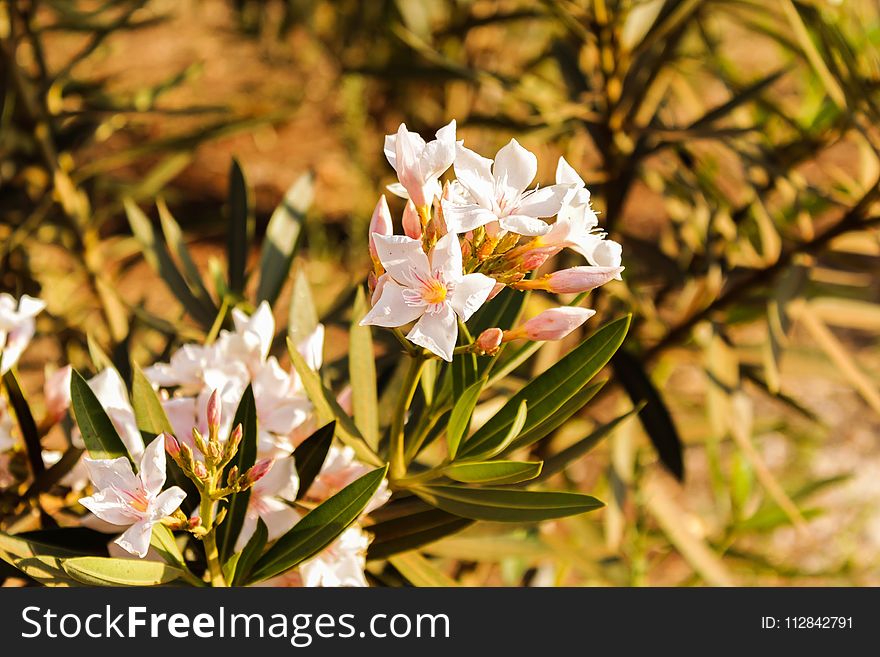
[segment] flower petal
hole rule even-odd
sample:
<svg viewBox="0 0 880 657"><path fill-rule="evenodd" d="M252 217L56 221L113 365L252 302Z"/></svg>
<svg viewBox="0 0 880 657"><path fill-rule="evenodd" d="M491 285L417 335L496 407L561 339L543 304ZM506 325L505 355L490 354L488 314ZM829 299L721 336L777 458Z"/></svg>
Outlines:
<svg viewBox="0 0 880 657"><path fill-rule="evenodd" d="M159 494L166 480L166 456L164 446L164 440L157 437L153 439L144 451L143 455L140 462L140 467L138 475L143 485L144 490L151 496L155 497Z"/></svg>
<svg viewBox="0 0 880 657"><path fill-rule="evenodd" d="M476 310L485 302L495 286L496 281L490 277L477 273L466 275L456 284L450 302L453 308L463 321L467 321Z"/></svg>
<svg viewBox="0 0 880 657"><path fill-rule="evenodd" d="M601 267L619 267L621 262L622 248L620 244L610 239L599 240L592 251L587 257L591 264ZM620 281L619 273L615 278Z"/></svg>
<svg viewBox="0 0 880 657"><path fill-rule="evenodd" d="M385 135L384 146L384 153L390 164L397 171L396 154L397 133L389 135ZM416 133L410 133L414 135L413 138L422 142L421 148L425 147L424 140ZM405 124L401 124L397 132L401 129L406 130Z"/></svg>
<svg viewBox="0 0 880 657"><path fill-rule="evenodd" d="M503 229L520 235L529 236L539 236L547 234L550 230L551 226L542 220L529 216L518 214L504 217L499 220L500 225Z"/></svg>
<svg viewBox="0 0 880 657"><path fill-rule="evenodd" d="M456 155L454 163L454 171L459 184L463 186L471 195L477 204L487 209L492 209L495 193L495 184L492 172L492 160L482 156L460 144L456 144Z"/></svg>
<svg viewBox="0 0 880 657"><path fill-rule="evenodd" d="M79 503L100 519L111 524L125 526L141 520L143 516L130 507L117 490L108 488L97 492L91 496L79 499Z"/></svg>
<svg viewBox="0 0 880 657"><path fill-rule="evenodd" d="M577 172L563 157L560 157L556 169L555 180L557 184L572 184L584 187L585 183L584 181Z"/></svg>
<svg viewBox="0 0 880 657"><path fill-rule="evenodd" d="M459 281L462 276L462 256L461 247L456 233L448 233L437 241L431 252L430 260L432 273L439 272L443 274L444 279L447 283Z"/></svg>
<svg viewBox="0 0 880 657"><path fill-rule="evenodd" d="M428 257L422 249L422 242L403 235L379 235L379 233L373 233L377 251L382 265L395 281L403 285L410 285L413 269L418 275L426 278L431 275L431 269L428 265Z"/></svg>
<svg viewBox="0 0 880 657"><path fill-rule="evenodd" d="M149 521L143 521L133 525L114 541L114 542L128 552L141 558L145 557L149 549L153 523Z"/></svg>
<svg viewBox="0 0 880 657"><path fill-rule="evenodd" d="M270 497L260 500L260 509L259 516L267 526L268 532L268 540L272 541L280 537L292 528L300 519L300 514L295 510L280 500Z"/></svg>
<svg viewBox="0 0 880 657"><path fill-rule="evenodd" d="M172 514L180 505L187 495L179 486L172 486L158 495L155 500L152 516L154 520L160 520Z"/></svg>
<svg viewBox="0 0 880 657"><path fill-rule="evenodd" d="M516 139L512 139L496 153L493 171L496 188L501 191L507 199L515 199L521 195L534 179L537 173L537 157L518 143Z"/></svg>
<svg viewBox="0 0 880 657"><path fill-rule="evenodd" d="M404 325L417 319L424 311L424 307L410 306L403 297L403 288L394 281L389 279L383 286L381 296L364 318L360 321L360 325L373 325L385 327L396 327Z"/></svg>
<svg viewBox="0 0 880 657"><path fill-rule="evenodd" d="M260 495L266 497L278 497L290 501L294 501L298 492L299 480L295 465L295 460L292 456L284 458L276 459L268 473L258 481L253 489Z"/></svg>
<svg viewBox="0 0 880 657"><path fill-rule="evenodd" d="M437 131L435 140L427 143L421 154L419 164L422 175L426 182L443 174L452 164L455 158L455 141L456 123L454 119L447 125Z"/></svg>
<svg viewBox="0 0 880 657"><path fill-rule="evenodd" d="M549 217L558 213L562 207L564 199L571 189L571 185L552 185L534 190L524 195L518 205L516 213L534 217Z"/></svg>
<svg viewBox="0 0 880 657"><path fill-rule="evenodd" d="M443 211L443 216L447 229L451 233L462 234L497 220L497 216L494 212L476 204L457 204L444 200L441 203Z"/></svg>
<svg viewBox="0 0 880 657"><path fill-rule="evenodd" d="M121 457L114 459L92 459L84 456L84 462L91 480L97 490L112 488L119 490L134 490L138 488L141 482L134 473L129 458Z"/></svg>
<svg viewBox="0 0 880 657"><path fill-rule="evenodd" d="M450 304L446 303L438 313L427 313L422 316L406 337L414 343L425 348L444 359L451 362L458 332L456 316Z"/></svg>

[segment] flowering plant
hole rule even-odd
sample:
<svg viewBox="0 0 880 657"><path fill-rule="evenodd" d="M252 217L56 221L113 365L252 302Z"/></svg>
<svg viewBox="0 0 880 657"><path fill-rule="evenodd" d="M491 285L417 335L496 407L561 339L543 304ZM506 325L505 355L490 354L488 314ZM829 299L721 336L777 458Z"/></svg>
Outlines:
<svg viewBox="0 0 880 657"><path fill-rule="evenodd" d="M0 557L34 579L49 584L150 585L179 581L196 586L253 585L358 586L389 581L382 568L369 568L366 562L385 563L411 583L445 583L444 577L417 549L478 521L533 523L594 510L602 503L587 494L544 490L544 483L590 449L604 434L602 429L554 454L536 448L589 401L603 385L591 383L624 340L628 316L602 327L518 391L507 393L505 377L535 355L542 342L563 339L579 329L595 312L580 305L591 290L621 277L621 248L601 231L583 179L560 157L554 185L531 187L538 171L537 158L513 139L490 161L456 141L454 120L427 142L403 125L385 140L385 153L399 180L388 189L406 200L398 232L385 196L379 198L368 229L372 270L355 298L350 326L349 383L334 394L322 373L325 327L314 318L307 287L297 280L287 341L289 368L274 350L276 332L272 305L288 275L296 241L295 213L281 209L271 220L261 261L257 304L244 297L246 251L234 250L217 312L166 209L162 226L186 272L170 279L195 320L208 315L210 329L203 341L186 343L143 370L132 363L129 386L106 355L93 358L101 371L89 380L67 366L46 378L46 419L36 424L12 367L33 332L33 317L43 308L38 300L0 297L4 381L18 429L4 405L0 450L19 450L19 434L33 471L11 482L38 491L61 483L73 492L73 523L119 535L107 549L77 550L60 529L52 541L12 531L0 535ZM156 244L149 220L131 203L128 218L160 272L177 266ZM76 424L64 455L44 451L40 438L64 417L70 404ZM521 321L526 296L535 291L569 296L569 302ZM588 263L544 274L545 264L565 248L579 254ZM376 356L391 360L388 377L377 377ZM375 345L371 326L386 329L391 341ZM237 249L235 222L247 214L233 208L231 245ZM451 166L456 178L440 182Z"/></svg>

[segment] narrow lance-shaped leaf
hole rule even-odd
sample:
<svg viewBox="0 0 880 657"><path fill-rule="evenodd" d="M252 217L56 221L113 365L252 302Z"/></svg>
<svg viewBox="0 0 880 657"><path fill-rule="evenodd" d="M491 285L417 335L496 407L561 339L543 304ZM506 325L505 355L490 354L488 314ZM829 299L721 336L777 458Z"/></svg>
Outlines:
<svg viewBox="0 0 880 657"><path fill-rule="evenodd" d="M232 425L233 428L240 424L242 425L243 435L238 452L223 473L224 481L232 467L237 466L242 474L255 464L257 454L258 432L256 406L252 386L248 385L237 408ZM244 521L250 497L250 489L230 496L226 518L218 530L218 539L220 556L222 561L228 559L232 552Z"/></svg>
<svg viewBox="0 0 880 657"><path fill-rule="evenodd" d="M460 586L457 582L441 571L428 559L416 551L411 551L392 556L389 560L405 579L416 587L455 587Z"/></svg>
<svg viewBox="0 0 880 657"><path fill-rule="evenodd" d="M256 530L238 557L238 559L234 573L231 579L233 585L237 586L246 581L254 565L261 555L266 545L268 537L268 528L262 519L258 517Z"/></svg>
<svg viewBox="0 0 880 657"><path fill-rule="evenodd" d="M313 333L318 324L319 320L308 282L302 271L298 271L294 277L294 283L291 291L290 306L288 318L288 335L294 344L299 344Z"/></svg>
<svg viewBox="0 0 880 657"><path fill-rule="evenodd" d="M95 586L153 586L167 583L183 576L182 571L167 564L154 561L97 557L77 557L62 560L61 565L64 571L73 578L85 584Z"/></svg>
<svg viewBox="0 0 880 657"><path fill-rule="evenodd" d="M159 199L157 205L160 222L165 239L171 250L177 257L182 268L182 274L193 293L207 308L216 314L217 310L208 290L186 244L180 227L163 200Z"/></svg>
<svg viewBox="0 0 880 657"><path fill-rule="evenodd" d="M533 479L541 473L543 463L541 461L533 462L507 461L479 461L477 462L464 462L450 465L443 469L443 474L455 481L463 483L502 485L517 483Z"/></svg>
<svg viewBox="0 0 880 657"><path fill-rule="evenodd" d="M38 477L44 473L45 467L42 457L42 450L38 428L17 378L13 370L9 370L2 377L18 424L25 443L26 452L33 476Z"/></svg>
<svg viewBox="0 0 880 657"><path fill-rule="evenodd" d="M504 488L471 488L459 486L437 486L413 487L413 492L430 504L450 513L471 519L501 522L535 522L574 515L600 508L605 505L594 497L575 493L535 491Z"/></svg>
<svg viewBox="0 0 880 657"><path fill-rule="evenodd" d="M447 435L448 457L451 461L455 460L462 438L466 435L470 425L471 418L485 383L485 379L481 379L467 388L457 399L452 409L446 431Z"/></svg>
<svg viewBox="0 0 880 657"><path fill-rule="evenodd" d="M292 363L300 377L306 392L315 409L319 419L325 422L336 420L335 431L340 440L354 449L357 456L360 460L377 466L383 463L367 444L352 420L339 405L331 392L324 387L317 372L311 369L289 338L288 349Z"/></svg>
<svg viewBox="0 0 880 657"><path fill-rule="evenodd" d="M277 540L273 546L260 558L254 568L253 581L263 580L282 573L315 555L332 543L340 534L358 518L381 483L387 472L387 466L372 471L359 478L328 499L310 512L286 534Z"/></svg>
<svg viewBox="0 0 880 657"><path fill-rule="evenodd" d="M267 301L273 306L288 276L293 260L298 239L301 233L306 211L312 201L314 192L312 177L307 174L299 178L288 190L283 199L270 218L261 251L260 268L260 277L257 294L257 301Z"/></svg>
<svg viewBox="0 0 880 657"><path fill-rule="evenodd" d="M375 361L371 331L370 326L360 326L360 320L369 310L363 287L359 287L353 308L350 329L350 340L348 357L354 421L369 446L374 450L378 449L379 435L379 424Z"/></svg>
<svg viewBox="0 0 880 657"><path fill-rule="evenodd" d="M96 459L113 459L122 456L130 457L112 422L103 407L86 381L77 371L73 370L71 378L71 405L84 442L91 458Z"/></svg>
<svg viewBox="0 0 880 657"><path fill-rule="evenodd" d="M247 257L253 232L253 218L249 194L244 174L237 160L233 159L230 167L229 176L228 205L229 218L228 239L228 279L230 291L239 295L243 294L246 281L246 275Z"/></svg>
<svg viewBox="0 0 880 657"><path fill-rule="evenodd" d="M299 482L299 487L297 498L300 499L305 496L321 469L331 446L335 430L335 420L321 427L300 444L294 451L294 456Z"/></svg>

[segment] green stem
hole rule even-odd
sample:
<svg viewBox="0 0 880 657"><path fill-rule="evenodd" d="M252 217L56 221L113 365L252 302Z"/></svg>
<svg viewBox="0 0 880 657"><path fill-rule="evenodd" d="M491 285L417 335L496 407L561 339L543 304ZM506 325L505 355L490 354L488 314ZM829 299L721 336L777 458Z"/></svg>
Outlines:
<svg viewBox="0 0 880 657"><path fill-rule="evenodd" d="M405 476L407 467L405 458L404 429L406 414L415 393L425 361L422 357L417 356L411 358L408 370L400 392L392 421L389 456L390 466L390 480L399 479Z"/></svg>
<svg viewBox="0 0 880 657"><path fill-rule="evenodd" d="M204 526L209 528L203 539L203 541L210 578L210 585L216 587L226 587L227 585L221 567L216 539L216 527L213 526L214 516L214 507L215 503L211 498L210 490L201 492L201 498L200 513Z"/></svg>

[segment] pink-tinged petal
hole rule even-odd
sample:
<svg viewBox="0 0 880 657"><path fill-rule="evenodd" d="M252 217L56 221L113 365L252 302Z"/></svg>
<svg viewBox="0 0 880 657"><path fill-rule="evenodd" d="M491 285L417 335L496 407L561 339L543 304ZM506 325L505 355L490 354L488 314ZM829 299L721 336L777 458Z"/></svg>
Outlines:
<svg viewBox="0 0 880 657"><path fill-rule="evenodd" d="M246 546L252 537L256 530L259 517L259 513L253 505L249 505L248 509L243 520L234 548L235 553L241 552Z"/></svg>
<svg viewBox="0 0 880 657"><path fill-rule="evenodd" d="M143 521L133 525L114 541L115 543L128 552L137 556L140 558L144 558L149 550L153 523L148 521Z"/></svg>
<svg viewBox="0 0 880 657"><path fill-rule="evenodd" d="M72 368L68 365L57 370L50 375L46 377L44 384L44 394L47 410L47 416L56 420L61 418L70 406L70 385L72 373Z"/></svg>
<svg viewBox="0 0 880 657"><path fill-rule="evenodd" d="M601 267L619 267L621 262L622 246L618 243L609 239L604 239L597 242L587 258L593 265ZM620 280L619 272L615 279Z"/></svg>
<svg viewBox="0 0 880 657"><path fill-rule="evenodd" d="M111 487L79 500L80 504L101 520L118 526L127 526L142 519L142 515L130 507L127 500L122 498L119 492Z"/></svg>
<svg viewBox="0 0 880 657"><path fill-rule="evenodd" d="M423 250L421 241L400 235L385 236L374 234L374 238L379 258L383 266L391 277L400 284L407 285L411 284L411 275L414 270L417 275L425 278L431 275L427 256Z"/></svg>
<svg viewBox="0 0 880 657"><path fill-rule="evenodd" d="M370 253L373 258L378 258L372 234L376 233L384 235L389 235L393 233L393 227L391 213L384 193L377 203L372 214L369 226L369 247Z"/></svg>
<svg viewBox="0 0 880 657"><path fill-rule="evenodd" d="M470 193L475 203L487 209L492 209L495 195L495 182L492 173L492 160L482 156L460 144L456 144L456 155L454 165L454 170L458 183Z"/></svg>
<svg viewBox="0 0 880 657"><path fill-rule="evenodd" d="M404 186L398 182L386 185L386 189L391 193L401 198L406 199L410 199L409 194Z"/></svg>
<svg viewBox="0 0 880 657"><path fill-rule="evenodd" d="M11 331L6 336L5 344L0 344L0 348L2 348L2 356L0 356L0 374L4 374L14 367L29 344L35 333L35 321L31 318L25 318Z"/></svg>
<svg viewBox="0 0 880 657"><path fill-rule="evenodd" d="M375 287L371 296L371 305L375 305L381 297L384 286L390 279L390 277L386 272L377 278Z"/></svg>
<svg viewBox="0 0 880 657"><path fill-rule="evenodd" d="M501 148L496 155L493 173L497 188L509 199L513 199L519 197L533 181L537 173L537 157L518 143L514 138L508 144Z"/></svg>
<svg viewBox="0 0 880 657"><path fill-rule="evenodd" d="M550 231L551 226L540 219L525 215L517 214L501 218L499 221L500 226L505 230L521 235L528 236L541 236L546 234Z"/></svg>
<svg viewBox="0 0 880 657"><path fill-rule="evenodd" d="M288 531L300 520L300 514L294 509L282 501L274 498L264 498L259 501L259 516L267 526L268 534L268 541L273 541L285 534Z"/></svg>
<svg viewBox="0 0 880 657"><path fill-rule="evenodd" d="M175 397L162 402L162 406L171 425L175 436L179 442L185 442L192 449L196 449L191 436L191 431L196 422L196 398L192 397Z"/></svg>
<svg viewBox="0 0 880 657"><path fill-rule="evenodd" d="M441 272L446 283L453 283L459 280L462 275L462 258L461 247L456 233L448 233L437 241L431 252L430 260L432 273Z"/></svg>
<svg viewBox="0 0 880 657"><path fill-rule="evenodd" d="M556 169L555 180L557 184L573 184L581 187L585 185L584 181L573 167L562 157L560 157Z"/></svg>
<svg viewBox="0 0 880 657"><path fill-rule="evenodd" d="M297 345L297 349L306 361L310 368L317 371L321 367L323 360L323 350L325 330L325 325L318 323L313 332Z"/></svg>
<svg viewBox="0 0 880 657"><path fill-rule="evenodd" d="M467 321L477 309L485 303L496 284L495 280L483 274L475 273L466 275L456 284L450 302L453 308L462 320Z"/></svg>
<svg viewBox="0 0 880 657"><path fill-rule="evenodd" d="M271 308L267 302L263 301L252 315L250 316L238 309L234 309L232 314L236 332L243 336L255 338L253 343L261 358L265 360L274 337L275 323Z"/></svg>
<svg viewBox="0 0 880 657"><path fill-rule="evenodd" d="M456 124L454 120L436 132L436 140L427 143L420 157L420 170L425 181L436 178L445 172L452 164L455 158L455 140Z"/></svg>
<svg viewBox="0 0 880 657"><path fill-rule="evenodd" d="M155 496L159 494L166 479L166 453L164 447L164 440L154 438L144 451L141 461L138 475L143 485L144 490L151 496Z"/></svg>
<svg viewBox="0 0 880 657"><path fill-rule="evenodd" d="M424 311L424 306L410 306L403 296L403 288L392 280L388 280L383 287L381 296L364 318L360 321L360 325L373 325L385 327L395 327L402 326L417 319Z"/></svg>
<svg viewBox="0 0 880 657"><path fill-rule="evenodd" d="M595 315L595 310L579 307L557 307L543 312L523 324L516 332L522 334L530 340L537 341L561 340L584 323L591 317Z"/></svg>
<svg viewBox="0 0 880 657"><path fill-rule="evenodd" d="M299 486L299 480L295 465L295 457L284 457L276 460L267 474L262 477L254 486L255 492L264 497L277 497L291 501L295 501Z"/></svg>
<svg viewBox="0 0 880 657"><path fill-rule="evenodd" d="M384 146L384 153L390 164L397 171L396 153L397 134L385 135ZM421 140L421 148L424 148L425 143L421 136L416 133L412 133L414 140ZM406 131L405 123L400 125L398 132L402 129Z"/></svg>
<svg viewBox="0 0 880 657"><path fill-rule="evenodd" d="M134 473L129 458L121 457L112 460L104 459L92 459L88 457L83 458L90 479L96 490L101 490L112 488L119 490L135 490L139 487L141 482Z"/></svg>
<svg viewBox="0 0 880 657"><path fill-rule="evenodd" d="M442 202L443 216L448 232L462 234L495 221L499 219L494 212L475 204L456 204L444 200Z"/></svg>
<svg viewBox="0 0 880 657"><path fill-rule="evenodd" d="M414 343L427 349L445 360L451 362L458 332L457 319L451 305L446 303L438 313L425 313L412 329L406 337Z"/></svg>
<svg viewBox="0 0 880 657"><path fill-rule="evenodd" d="M572 189L570 185L552 185L547 187L539 188L524 195L517 206L516 213L534 217L549 217L558 213L568 192Z"/></svg>
<svg viewBox="0 0 880 657"><path fill-rule="evenodd" d="M152 518L157 521L162 519L170 515L181 506L180 505L187 495L180 487L172 486L158 495L155 500L153 514Z"/></svg>
<svg viewBox="0 0 880 657"><path fill-rule="evenodd" d="M420 156L425 147L424 141L417 134L408 132L404 124L400 124L395 145L396 151L395 163L399 181L406 189L410 197L417 206L421 207L427 204L422 188L425 182L420 166Z"/></svg>

